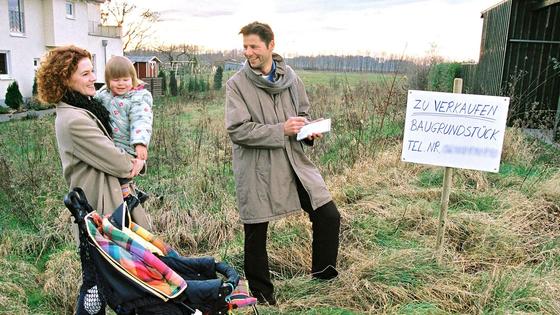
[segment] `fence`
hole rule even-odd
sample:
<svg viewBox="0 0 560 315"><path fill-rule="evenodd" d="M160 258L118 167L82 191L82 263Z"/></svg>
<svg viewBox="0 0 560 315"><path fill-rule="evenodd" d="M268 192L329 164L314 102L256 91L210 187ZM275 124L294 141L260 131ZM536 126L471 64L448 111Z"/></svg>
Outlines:
<svg viewBox="0 0 560 315"><path fill-rule="evenodd" d="M150 78L141 78L142 81L146 83L145 88L149 90L154 98L158 97L163 96L163 94L162 83L163 79L159 77L152 77Z"/></svg>
<svg viewBox="0 0 560 315"><path fill-rule="evenodd" d="M102 25L95 21L89 21L88 28L88 34L93 36L97 36L113 38L120 38L121 36L121 27L113 26L108 26Z"/></svg>

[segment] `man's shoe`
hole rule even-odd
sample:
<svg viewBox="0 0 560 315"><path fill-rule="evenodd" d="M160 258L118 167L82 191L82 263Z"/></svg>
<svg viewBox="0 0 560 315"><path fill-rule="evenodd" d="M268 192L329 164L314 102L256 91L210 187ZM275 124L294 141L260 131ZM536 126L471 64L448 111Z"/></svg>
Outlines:
<svg viewBox="0 0 560 315"><path fill-rule="evenodd" d="M327 267L320 271L314 272L312 272L312 277L315 279L326 280L330 280L338 276L338 272L335 267L331 266L333 265L328 265Z"/></svg>
<svg viewBox="0 0 560 315"><path fill-rule="evenodd" d="M258 305L259 304L267 304L273 306L277 304L277 302L273 295L270 295L266 296L260 292L256 291L258 292L254 292L253 296L257 298Z"/></svg>

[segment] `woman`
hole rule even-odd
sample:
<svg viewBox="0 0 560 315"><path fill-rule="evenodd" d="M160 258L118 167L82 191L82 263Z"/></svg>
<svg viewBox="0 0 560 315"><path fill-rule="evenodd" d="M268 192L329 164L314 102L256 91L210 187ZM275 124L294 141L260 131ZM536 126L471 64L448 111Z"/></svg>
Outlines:
<svg viewBox="0 0 560 315"><path fill-rule="evenodd" d="M87 50L74 46L67 46L54 49L47 53L37 74L38 97L44 103L56 103L56 116L55 127L57 142L65 180L70 188L82 187L91 206L101 214L110 213L124 202L118 178L131 178L138 174L143 166L143 161L131 157L123 150L116 147L111 138L112 134L109 125L109 113L99 102L93 99L96 91L94 85L96 79L91 60L91 55ZM82 263L82 285L78 299L77 314L105 314L105 303L97 292L93 267ZM149 222L144 209L138 205L132 215L133 220L140 225L149 228ZM74 234L77 240L77 227Z"/></svg>

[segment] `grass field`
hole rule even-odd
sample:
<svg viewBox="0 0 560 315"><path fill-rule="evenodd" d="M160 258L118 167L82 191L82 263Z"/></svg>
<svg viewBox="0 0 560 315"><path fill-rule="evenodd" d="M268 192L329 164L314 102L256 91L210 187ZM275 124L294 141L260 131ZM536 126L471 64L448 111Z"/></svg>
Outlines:
<svg viewBox="0 0 560 315"><path fill-rule="evenodd" d="M330 86L334 85L339 86L344 83L353 86L359 83L368 82L379 82L383 83L392 81L394 76L393 74L373 73L347 72L343 73L319 71L296 70L297 74L299 75L306 85L319 85ZM229 78L236 72L232 71L228 71L224 73L224 78ZM398 81L402 80L402 75L396 75Z"/></svg>
<svg viewBox="0 0 560 315"><path fill-rule="evenodd" d="M323 174L342 215L341 244L337 279L327 282L312 281L308 274L311 261L311 226L304 213L271 223L269 238L270 263L279 303L278 307L259 307L261 314L322 314L333 315L366 314L560 314L560 151L527 137L518 129L507 129L499 174L458 169L454 174L443 263L437 263L434 252L443 174L443 168L400 162L400 154L406 95L406 83L389 76L300 72L309 92L313 115L333 118L333 131L307 152ZM67 189L62 178L53 128L53 117L0 124L0 314L72 314L80 279L79 262L70 230L69 216L62 203L62 198ZM140 186L152 195L147 207L154 224L153 231L184 255L210 255L228 261L239 271L243 270L243 236L236 209L231 161L231 145L223 126L223 92L200 95L193 100L170 98L157 101L148 175L138 180Z"/></svg>

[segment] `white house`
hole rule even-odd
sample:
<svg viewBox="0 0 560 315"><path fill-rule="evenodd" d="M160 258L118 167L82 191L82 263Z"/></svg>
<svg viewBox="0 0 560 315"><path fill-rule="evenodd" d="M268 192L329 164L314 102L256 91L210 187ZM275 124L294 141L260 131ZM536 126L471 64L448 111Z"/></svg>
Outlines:
<svg viewBox="0 0 560 315"><path fill-rule="evenodd" d="M56 47L72 44L85 48L92 53L94 66L98 82L104 82L104 69L107 59L114 55L123 55L121 32L120 28L115 27L101 26L100 5L106 0L0 0L0 104L3 103L8 85L16 80L24 97L31 96L35 72L43 55L49 50Z"/></svg>

